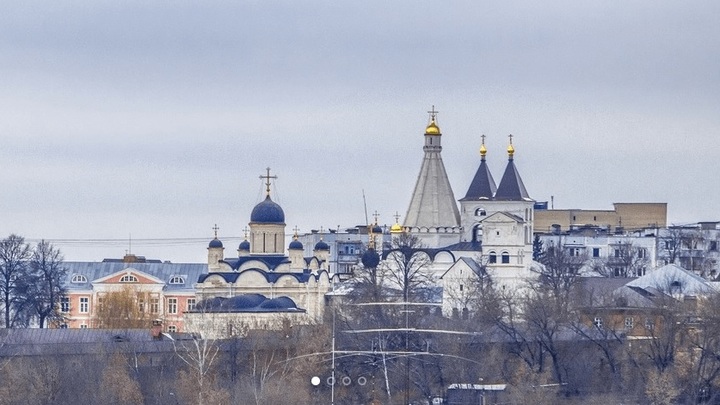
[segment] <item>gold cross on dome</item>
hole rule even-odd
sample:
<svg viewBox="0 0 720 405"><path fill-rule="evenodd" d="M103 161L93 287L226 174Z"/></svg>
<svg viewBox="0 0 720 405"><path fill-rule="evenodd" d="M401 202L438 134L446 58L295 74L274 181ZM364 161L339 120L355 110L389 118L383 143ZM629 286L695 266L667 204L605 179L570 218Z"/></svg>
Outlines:
<svg viewBox="0 0 720 405"><path fill-rule="evenodd" d="M219 228L216 223L212 229L214 230L215 239L217 239L217 235Z"/></svg>
<svg viewBox="0 0 720 405"><path fill-rule="evenodd" d="M486 135L482 134L481 136L482 142L483 146L485 142Z"/></svg>
<svg viewBox="0 0 720 405"><path fill-rule="evenodd" d="M432 107L430 111L426 111L430 114L432 120L434 121L436 117L437 113L439 113L439 111L435 110L435 108L433 104Z"/></svg>
<svg viewBox="0 0 720 405"><path fill-rule="evenodd" d="M247 239L248 234L249 230L247 227L247 225L243 230L245 239Z"/></svg>
<svg viewBox="0 0 720 405"><path fill-rule="evenodd" d="M512 145L512 141L513 135L511 134L507 136L509 136L509 141L510 145Z"/></svg>
<svg viewBox="0 0 720 405"><path fill-rule="evenodd" d="M266 190L267 196L270 196L270 188L271 184L270 179L275 179L279 178L275 175L271 176L270 174L270 170L271 170L268 166L266 169L266 175L262 176L264 175L259 176L260 179L265 179Z"/></svg>

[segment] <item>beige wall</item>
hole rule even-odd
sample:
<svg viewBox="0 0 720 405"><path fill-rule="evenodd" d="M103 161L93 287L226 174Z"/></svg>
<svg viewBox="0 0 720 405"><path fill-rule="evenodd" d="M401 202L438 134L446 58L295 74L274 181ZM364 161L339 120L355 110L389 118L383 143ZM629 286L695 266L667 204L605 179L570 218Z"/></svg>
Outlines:
<svg viewBox="0 0 720 405"><path fill-rule="evenodd" d="M610 230L614 231L620 225L626 230L634 230L649 227L667 227L667 203L614 203L614 210L588 210L578 209L556 210L535 210L535 224L534 233L544 233L552 231L552 224L559 224L562 231L567 231L571 225L583 225L610 226Z"/></svg>

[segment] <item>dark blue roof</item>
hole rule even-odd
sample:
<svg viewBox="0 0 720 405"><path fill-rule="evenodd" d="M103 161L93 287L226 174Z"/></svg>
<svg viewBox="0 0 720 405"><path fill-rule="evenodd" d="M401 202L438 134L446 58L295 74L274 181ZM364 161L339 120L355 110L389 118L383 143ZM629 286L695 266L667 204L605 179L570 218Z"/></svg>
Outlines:
<svg viewBox="0 0 720 405"><path fill-rule="evenodd" d="M268 269L273 270L282 264L291 263L287 256L281 255L252 255L250 256L244 256L236 258L229 259L225 259L224 262L228 264L232 269L236 271L245 263L251 261L258 261L264 263Z"/></svg>
<svg viewBox="0 0 720 405"><path fill-rule="evenodd" d="M222 248L223 246L222 242L218 239L216 238L212 240L211 240L209 244L208 248Z"/></svg>
<svg viewBox="0 0 720 405"><path fill-rule="evenodd" d="M320 277L309 272L275 272L273 271L267 272L259 268L245 269L241 272L217 272L202 274L198 277L198 283L202 283L210 276L216 275L222 277L227 283L235 283L241 274L245 272L252 271L259 273L264 276L267 282L274 283L282 277L285 276L292 276L301 283L307 283L313 276L317 281Z"/></svg>
<svg viewBox="0 0 720 405"><path fill-rule="evenodd" d="M289 245L289 249L294 250L303 250L304 248L302 243L298 240L293 240Z"/></svg>
<svg viewBox="0 0 720 405"><path fill-rule="evenodd" d="M260 308L271 310L284 309L297 309L297 306L293 300L288 297L284 296L268 300L260 304Z"/></svg>
<svg viewBox="0 0 720 405"><path fill-rule="evenodd" d="M250 244L248 240L245 240L239 244L238 249L239 250L250 250Z"/></svg>
<svg viewBox="0 0 720 405"><path fill-rule="evenodd" d="M472 181L464 198L459 201L469 201L485 199L492 199L497 190L494 180L484 159L482 159L477 171Z"/></svg>
<svg viewBox="0 0 720 405"><path fill-rule="evenodd" d="M279 205L271 200L269 194L265 200L255 206L251 214L251 222L256 223L284 223L285 221L284 212Z"/></svg>
<svg viewBox="0 0 720 405"><path fill-rule="evenodd" d="M201 301L196 306L196 311L211 312L274 312L297 311L304 312L304 310L298 308L294 301L288 297L278 297L273 299L269 299L261 294L244 294L229 298L217 297Z"/></svg>
<svg viewBox="0 0 720 405"><path fill-rule="evenodd" d="M482 251L482 242L460 242L444 247L445 250L454 251Z"/></svg>
<svg viewBox="0 0 720 405"><path fill-rule="evenodd" d="M315 246L314 249L317 250L329 250L329 245L321 239Z"/></svg>
<svg viewBox="0 0 720 405"><path fill-rule="evenodd" d="M520 201L529 200L530 198L511 157L509 160L504 173L494 197L497 200Z"/></svg>

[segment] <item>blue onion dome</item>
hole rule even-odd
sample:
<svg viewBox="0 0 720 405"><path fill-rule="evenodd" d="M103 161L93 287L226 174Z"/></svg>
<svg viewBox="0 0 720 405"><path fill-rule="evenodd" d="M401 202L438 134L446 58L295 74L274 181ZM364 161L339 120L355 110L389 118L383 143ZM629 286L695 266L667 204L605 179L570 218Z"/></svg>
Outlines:
<svg viewBox="0 0 720 405"><path fill-rule="evenodd" d="M215 238L212 240L211 240L208 246L208 248L223 248L223 244L222 243L219 239Z"/></svg>
<svg viewBox="0 0 720 405"><path fill-rule="evenodd" d="M380 262L380 258L378 254L374 248L370 248L366 250L361 259L362 264L366 268L376 268Z"/></svg>
<svg viewBox="0 0 720 405"><path fill-rule="evenodd" d="M265 200L255 206L251 214L251 222L256 223L284 223L285 219L284 212L280 206L271 200L269 194Z"/></svg>
<svg viewBox="0 0 720 405"><path fill-rule="evenodd" d="M246 239L238 245L238 250L244 250L249 251L250 249L250 244L248 240Z"/></svg>
<svg viewBox="0 0 720 405"><path fill-rule="evenodd" d="M292 250L303 250L304 248L302 243L295 237L293 241L289 244L289 249Z"/></svg>
<svg viewBox="0 0 720 405"><path fill-rule="evenodd" d="M321 239L315 246L314 249L317 250L329 250L330 248L328 244Z"/></svg>
<svg viewBox="0 0 720 405"><path fill-rule="evenodd" d="M383 228L376 223L375 224L372 228L372 233L375 234L382 234L383 232Z"/></svg>

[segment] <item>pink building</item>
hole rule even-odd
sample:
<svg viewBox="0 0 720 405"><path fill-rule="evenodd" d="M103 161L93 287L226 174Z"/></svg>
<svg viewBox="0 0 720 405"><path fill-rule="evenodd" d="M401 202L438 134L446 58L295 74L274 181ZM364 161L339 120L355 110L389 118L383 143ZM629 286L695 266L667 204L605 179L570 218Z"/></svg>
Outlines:
<svg viewBox="0 0 720 405"><path fill-rule="evenodd" d="M122 260L106 259L101 262L64 262L67 272L66 284L67 294L60 303L62 313L66 316L66 320L57 326L65 328L93 328L99 326L98 315L104 302L110 294L122 292L130 296L135 306L133 310L138 317L148 319L148 328L152 320L160 319L166 332L180 332L184 331L183 313L194 308L196 301L194 285L197 281L200 274L207 273L207 264L197 263L173 263L156 260L147 260L141 256L127 255Z"/></svg>

